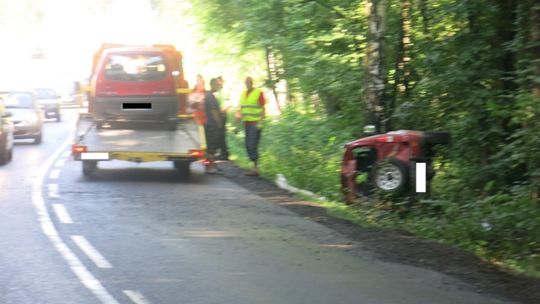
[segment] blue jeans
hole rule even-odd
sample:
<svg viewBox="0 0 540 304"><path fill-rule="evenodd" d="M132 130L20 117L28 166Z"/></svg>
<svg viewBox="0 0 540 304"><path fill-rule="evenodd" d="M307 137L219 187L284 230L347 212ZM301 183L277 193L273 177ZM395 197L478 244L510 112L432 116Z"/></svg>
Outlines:
<svg viewBox="0 0 540 304"><path fill-rule="evenodd" d="M245 145L248 156L251 161L255 162L259 159L258 146L260 141L262 130L255 124L248 124L244 126L245 130Z"/></svg>

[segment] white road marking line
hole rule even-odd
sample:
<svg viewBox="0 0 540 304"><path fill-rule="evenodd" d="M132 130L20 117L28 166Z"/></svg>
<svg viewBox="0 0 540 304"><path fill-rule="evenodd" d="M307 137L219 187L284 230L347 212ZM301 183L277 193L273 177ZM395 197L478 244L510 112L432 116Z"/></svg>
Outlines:
<svg viewBox="0 0 540 304"><path fill-rule="evenodd" d="M58 179L61 171L59 170L61 169L52 169L49 175L50 180L51 179Z"/></svg>
<svg viewBox="0 0 540 304"><path fill-rule="evenodd" d="M98 268L112 268L112 265L87 241L84 236L78 235L72 235L71 238L78 246Z"/></svg>
<svg viewBox="0 0 540 304"><path fill-rule="evenodd" d="M46 174L53 163L72 141L72 135L60 146L61 147L48 158L40 169L39 173L33 181L32 186L32 202L38 217L39 222L43 232L48 238L67 263L72 271L78 278L81 283L88 289L104 304L120 304L108 292L103 286L100 281L93 276L63 241L60 237L52 221L44 201L43 194L43 182Z"/></svg>
<svg viewBox="0 0 540 304"><path fill-rule="evenodd" d="M426 191L426 163L422 163L418 162L420 163L416 163L416 192L419 193L425 193Z"/></svg>
<svg viewBox="0 0 540 304"><path fill-rule="evenodd" d="M59 198L58 189L58 184L49 184L47 185L48 189L48 197L53 198Z"/></svg>
<svg viewBox="0 0 540 304"><path fill-rule="evenodd" d="M129 297L131 301L137 304L149 304L150 302L138 291L128 290L124 290L123 293L128 297Z"/></svg>
<svg viewBox="0 0 540 304"><path fill-rule="evenodd" d="M53 204L52 206L54 211L55 211L57 217L61 223L66 224L73 224L73 221L71 217L65 208L66 207L62 204Z"/></svg>

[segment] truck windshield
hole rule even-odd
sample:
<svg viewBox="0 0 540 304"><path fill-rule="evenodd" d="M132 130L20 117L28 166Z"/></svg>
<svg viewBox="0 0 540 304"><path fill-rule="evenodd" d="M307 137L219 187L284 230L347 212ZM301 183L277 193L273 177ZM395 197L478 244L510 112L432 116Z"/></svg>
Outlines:
<svg viewBox="0 0 540 304"><path fill-rule="evenodd" d="M164 58L160 55L154 54L113 54L108 57L105 66L105 77L110 80L123 81L147 81L163 79L166 75L166 67Z"/></svg>

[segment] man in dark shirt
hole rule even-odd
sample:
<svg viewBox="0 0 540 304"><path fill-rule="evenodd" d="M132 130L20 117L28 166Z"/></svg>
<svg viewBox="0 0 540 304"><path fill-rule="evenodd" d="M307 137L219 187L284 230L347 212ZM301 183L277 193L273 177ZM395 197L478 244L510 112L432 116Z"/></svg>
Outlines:
<svg viewBox="0 0 540 304"><path fill-rule="evenodd" d="M205 95L204 104L206 120L205 127L205 131L207 146L207 154L208 164L206 168L206 173L213 174L217 174L221 172L214 162L216 152L219 147L221 130L223 126L220 108L216 98L214 94L219 88L218 80L214 78L210 82L210 86L211 90L206 92Z"/></svg>

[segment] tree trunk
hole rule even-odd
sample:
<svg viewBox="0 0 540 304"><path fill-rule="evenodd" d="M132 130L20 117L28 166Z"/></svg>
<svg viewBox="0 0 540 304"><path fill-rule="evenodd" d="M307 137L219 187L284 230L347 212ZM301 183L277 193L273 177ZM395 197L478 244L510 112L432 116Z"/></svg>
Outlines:
<svg viewBox="0 0 540 304"><path fill-rule="evenodd" d="M422 15L422 29L424 34L428 34L430 32L429 23L429 16L427 11L428 9L428 0L420 0L419 2L421 17Z"/></svg>
<svg viewBox="0 0 540 304"><path fill-rule="evenodd" d="M364 97L367 111L366 116L366 123L375 125L378 132L386 132L385 122L384 107L385 103L384 98L385 79L384 68L384 40L386 20L386 12L387 0L367 0L366 6L366 10L368 14L368 41L366 61L366 67L367 71L365 95Z"/></svg>
<svg viewBox="0 0 540 304"><path fill-rule="evenodd" d="M282 109L279 100L279 94L277 93L276 84L279 80L279 78L277 74L277 66L274 54L269 46L265 47L266 53L267 75L269 81L271 82L271 86L273 94L274 95L278 111L282 114Z"/></svg>
<svg viewBox="0 0 540 304"><path fill-rule="evenodd" d="M401 96L407 97L409 93L409 81L410 75L409 64L411 60L410 54L411 42L411 20L410 16L411 2L410 0L402 0L401 5L400 34L400 39L398 49L398 54L395 69L393 95L386 110L386 116L390 117L399 103L399 100ZM389 130L393 127L391 121L387 120L386 126Z"/></svg>
<svg viewBox="0 0 540 304"><path fill-rule="evenodd" d="M530 51L532 55L533 73L533 77L536 79L540 79L540 14L540 6L536 0L528 0L529 8L529 19L530 43L531 47ZM534 97L540 98L540 81L536 80L538 81L533 81L532 88L532 93Z"/></svg>

